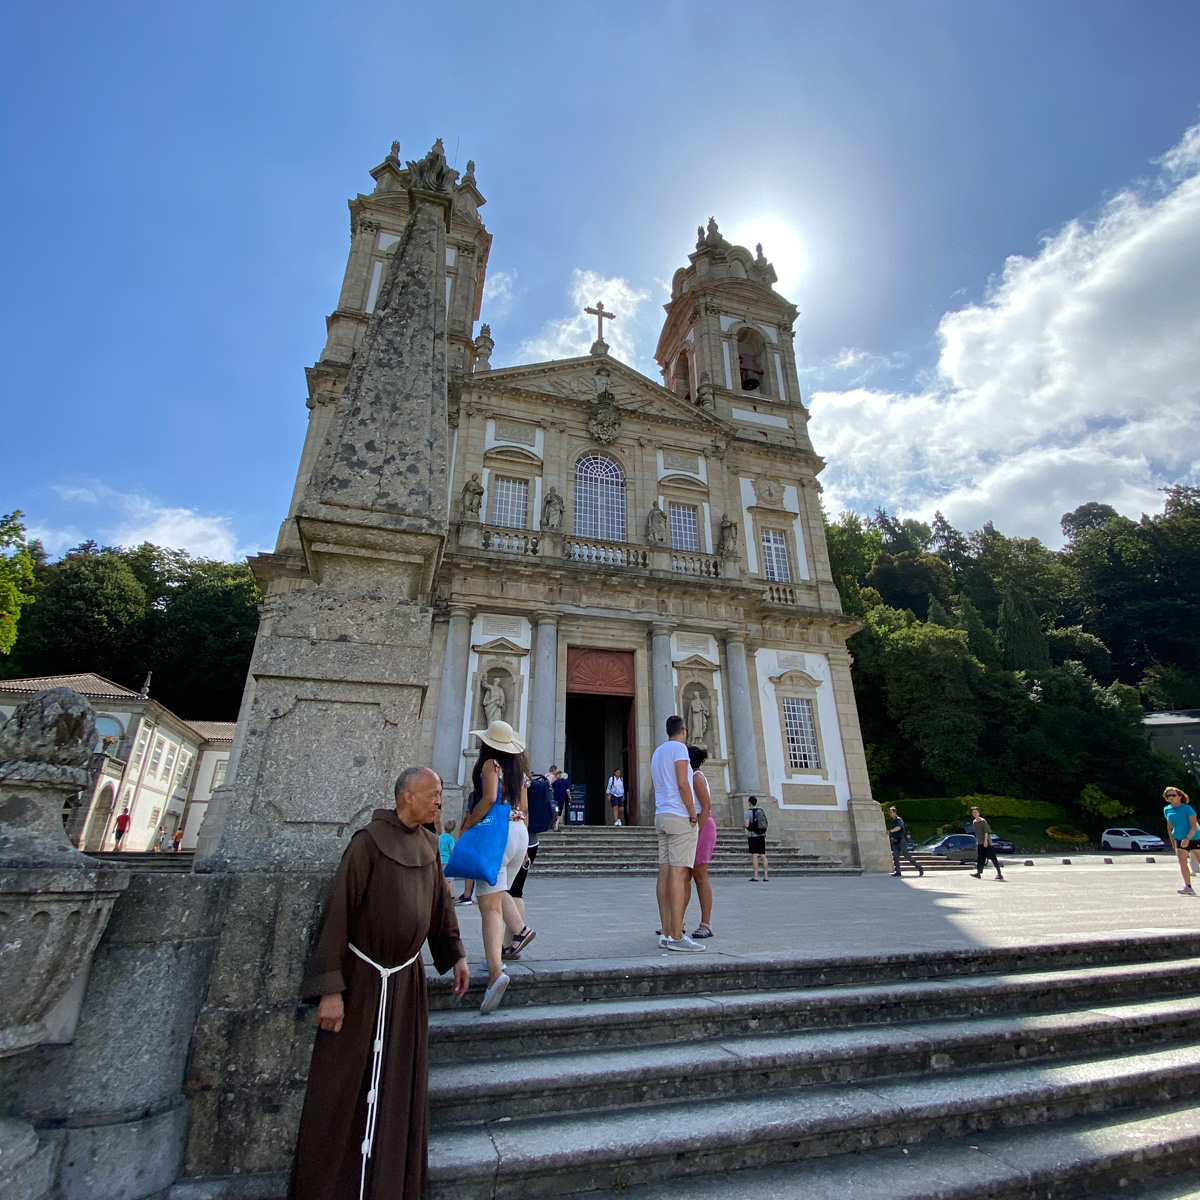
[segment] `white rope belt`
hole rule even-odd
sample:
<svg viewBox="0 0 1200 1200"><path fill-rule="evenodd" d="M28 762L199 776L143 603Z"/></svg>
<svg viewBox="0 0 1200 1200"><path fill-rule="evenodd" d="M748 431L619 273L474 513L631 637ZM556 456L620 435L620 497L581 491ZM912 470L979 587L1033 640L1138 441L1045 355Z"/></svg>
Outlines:
<svg viewBox="0 0 1200 1200"><path fill-rule="evenodd" d="M394 967L386 968L373 961L351 942L348 948L362 960L377 971L381 978L381 988L374 1040L370 1084L367 1097L366 1127L361 1149L362 1158L359 1200L365 1200L368 1161L372 1153L378 1110L378 1100L381 1077L389 982L392 976L412 965L421 957L420 950L404 963Z"/></svg>

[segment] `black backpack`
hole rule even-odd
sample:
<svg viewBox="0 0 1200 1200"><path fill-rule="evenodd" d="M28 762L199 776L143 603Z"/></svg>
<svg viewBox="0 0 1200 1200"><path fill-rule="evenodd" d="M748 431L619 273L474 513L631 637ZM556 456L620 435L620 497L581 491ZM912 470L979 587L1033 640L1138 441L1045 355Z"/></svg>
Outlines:
<svg viewBox="0 0 1200 1200"><path fill-rule="evenodd" d="M527 786L528 830L531 836L549 830L553 824L556 813L551 796L550 784L544 775L532 776Z"/></svg>
<svg viewBox="0 0 1200 1200"><path fill-rule="evenodd" d="M752 811L750 822L750 832L756 835L765 835L768 827L768 820L764 811L760 807L755 807Z"/></svg>

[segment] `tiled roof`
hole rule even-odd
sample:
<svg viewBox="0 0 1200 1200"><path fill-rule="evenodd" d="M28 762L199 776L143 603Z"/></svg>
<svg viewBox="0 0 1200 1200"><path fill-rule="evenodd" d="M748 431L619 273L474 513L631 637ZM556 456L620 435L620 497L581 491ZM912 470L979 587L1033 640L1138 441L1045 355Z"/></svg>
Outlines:
<svg viewBox="0 0 1200 1200"><path fill-rule="evenodd" d="M31 694L54 688L69 687L87 697L112 698L138 698L140 693L125 687L94 673L77 674L17 679L0 679L0 692Z"/></svg>
<svg viewBox="0 0 1200 1200"><path fill-rule="evenodd" d="M187 724L207 741L227 741L232 742L236 725L232 722L220 722L187 720Z"/></svg>

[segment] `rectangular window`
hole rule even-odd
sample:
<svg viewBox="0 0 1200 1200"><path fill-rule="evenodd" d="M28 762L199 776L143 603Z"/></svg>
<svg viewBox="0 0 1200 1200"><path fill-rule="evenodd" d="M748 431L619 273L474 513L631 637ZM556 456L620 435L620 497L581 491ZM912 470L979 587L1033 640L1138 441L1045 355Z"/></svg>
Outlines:
<svg viewBox="0 0 1200 1200"><path fill-rule="evenodd" d="M160 737L156 740L149 766L148 773L151 778L157 777L159 765L161 761L165 745L165 739Z"/></svg>
<svg viewBox="0 0 1200 1200"><path fill-rule="evenodd" d="M162 809L157 807L151 810L150 817L146 827L153 829L157 826Z"/></svg>
<svg viewBox="0 0 1200 1200"><path fill-rule="evenodd" d="M139 737L132 765L132 769L136 771L140 767L146 751L150 734L149 728L143 728Z"/></svg>
<svg viewBox="0 0 1200 1200"><path fill-rule="evenodd" d="M764 564L764 575L770 582L790 582L790 566L787 552L786 535L780 530L762 530L761 541Z"/></svg>
<svg viewBox="0 0 1200 1200"><path fill-rule="evenodd" d="M189 784L194 758L187 752L181 755L179 769L179 775L176 786L180 788L184 788Z"/></svg>
<svg viewBox="0 0 1200 1200"><path fill-rule="evenodd" d="M698 509L694 506L668 503L668 513L671 545L674 550L699 551L698 524Z"/></svg>
<svg viewBox="0 0 1200 1200"><path fill-rule="evenodd" d="M498 526L523 529L527 526L529 480L496 476L491 478L492 504L492 523Z"/></svg>
<svg viewBox="0 0 1200 1200"><path fill-rule="evenodd" d="M788 760L791 768L798 770L819 770L821 766L818 748L812 699L789 697L783 700Z"/></svg>
<svg viewBox="0 0 1200 1200"><path fill-rule="evenodd" d="M212 786L213 790L223 785L225 780L228 762L227 760L221 760L215 766Z"/></svg>
<svg viewBox="0 0 1200 1200"><path fill-rule="evenodd" d="M165 781L170 779L178 749L177 745L170 743L162 770L162 777Z"/></svg>

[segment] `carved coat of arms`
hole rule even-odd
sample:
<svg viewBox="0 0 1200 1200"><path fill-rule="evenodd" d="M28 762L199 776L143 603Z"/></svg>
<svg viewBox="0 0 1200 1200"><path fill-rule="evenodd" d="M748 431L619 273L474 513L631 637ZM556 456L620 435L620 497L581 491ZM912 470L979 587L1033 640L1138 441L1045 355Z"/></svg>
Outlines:
<svg viewBox="0 0 1200 1200"><path fill-rule="evenodd" d="M592 405L588 420L588 432L595 440L603 444L608 444L614 441L620 432L621 418L612 393L606 391L597 395Z"/></svg>

